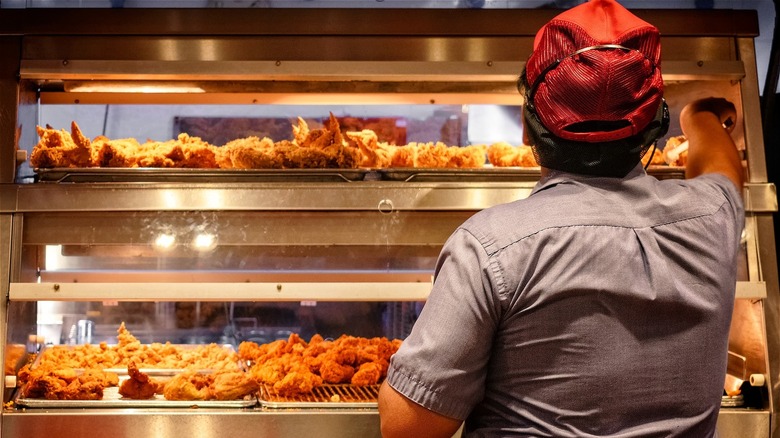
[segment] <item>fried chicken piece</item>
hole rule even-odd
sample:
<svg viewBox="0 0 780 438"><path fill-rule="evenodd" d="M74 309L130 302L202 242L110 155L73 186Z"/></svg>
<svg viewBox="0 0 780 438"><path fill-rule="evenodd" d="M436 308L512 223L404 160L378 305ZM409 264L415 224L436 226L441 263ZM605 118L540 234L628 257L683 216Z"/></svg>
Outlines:
<svg viewBox="0 0 780 438"><path fill-rule="evenodd" d="M365 362L359 366L358 370L354 374L351 379L351 384L358 386L365 386L377 384L383 375L382 364L375 362Z"/></svg>
<svg viewBox="0 0 780 438"><path fill-rule="evenodd" d="M273 386L274 391L279 395L286 396L294 396L300 394L310 393L316 387L320 386L323 382L323 378L313 373L305 366L297 366L286 374L282 379L276 382Z"/></svg>
<svg viewBox="0 0 780 438"><path fill-rule="evenodd" d="M25 345L21 344L8 344L5 348L5 363L4 367L6 375L12 375L16 374L17 368L21 363L26 354L26 349Z"/></svg>
<svg viewBox="0 0 780 438"><path fill-rule="evenodd" d="M97 381L105 387L111 387L119 385L119 375L113 372L108 372L101 369L85 369L78 377L79 381L83 383L90 381Z"/></svg>
<svg viewBox="0 0 780 438"><path fill-rule="evenodd" d="M79 382L77 379L69 383L66 387L47 393L46 398L48 399L65 400L100 400L103 398L103 394L105 387L98 381Z"/></svg>
<svg viewBox="0 0 780 438"><path fill-rule="evenodd" d="M41 398L51 400L98 400L103 398L103 391L114 379L101 370L89 369L80 374L71 368L56 368L44 365L32 369L27 365L20 372L18 377L22 385L21 396L27 398Z"/></svg>
<svg viewBox="0 0 780 438"><path fill-rule="evenodd" d="M123 168L138 167L138 163L140 145L136 139L125 139L111 140L104 136L97 136L93 143L94 151L93 155L95 164L100 167Z"/></svg>
<svg viewBox="0 0 780 438"><path fill-rule="evenodd" d="M324 382L335 384L345 383L349 382L355 373L354 367L350 365L340 363L334 359L324 359L319 369L320 375Z"/></svg>
<svg viewBox="0 0 780 438"><path fill-rule="evenodd" d="M457 147L453 147L448 164L448 167L457 168L483 168L486 162L486 147L483 145L470 145L472 146Z"/></svg>
<svg viewBox="0 0 780 438"><path fill-rule="evenodd" d="M687 149L670 155L670 152L682 144L687 138L683 135L671 137L667 140L662 152L663 162L667 163L671 166L679 166L683 167L686 166L688 153Z"/></svg>
<svg viewBox="0 0 780 438"><path fill-rule="evenodd" d="M417 151L418 150L415 142L404 146L400 146L394 149L394 153L391 160L390 167L395 168L412 168L416 166Z"/></svg>
<svg viewBox="0 0 780 438"><path fill-rule="evenodd" d="M416 144L417 148L415 167L426 168L447 168L450 160L450 152L448 147L444 143L438 142L434 143L431 142L427 143L411 143L409 145Z"/></svg>
<svg viewBox="0 0 780 438"><path fill-rule="evenodd" d="M299 148L291 148L285 151L285 168L357 168L361 160L361 153L359 149L348 144L342 135L337 118L331 112L329 118L325 123L323 129L311 130L305 120L299 117L297 126L293 125L294 143Z"/></svg>
<svg viewBox="0 0 780 438"><path fill-rule="evenodd" d="M264 384L273 385L284 378L286 371L281 363L271 360L259 363L250 369L250 374L257 382Z"/></svg>
<svg viewBox="0 0 780 438"><path fill-rule="evenodd" d="M140 371L135 361L128 363L128 379L124 380L119 388L119 394L126 398L143 400L153 398L160 390L161 385L149 377L149 375Z"/></svg>
<svg viewBox="0 0 780 438"><path fill-rule="evenodd" d="M404 146L392 147L392 156L388 167L435 168L478 168L483 167L486 161L486 149L484 145L461 146L449 146L441 142L418 143L413 142Z"/></svg>
<svg viewBox="0 0 780 438"><path fill-rule="evenodd" d="M190 168L200 168L205 169L218 168L216 157L216 147L204 141L199 137L192 137L185 133L180 133L176 139L163 142L148 141L142 145L139 152L138 167Z"/></svg>
<svg viewBox="0 0 780 438"><path fill-rule="evenodd" d="M233 169L282 169L285 157L274 149L274 141L267 137L261 139L255 136L251 136L246 138L234 140L217 149L216 159L220 168Z"/></svg>
<svg viewBox="0 0 780 438"><path fill-rule="evenodd" d="M259 385L257 381L245 373L240 371L234 372L224 372L216 373L210 387L210 398L217 400L234 400L241 399L247 395L254 393L259 389Z"/></svg>
<svg viewBox="0 0 780 438"><path fill-rule="evenodd" d="M240 358L245 361L252 362L256 361L258 357L259 357L267 353L267 344L263 344L261 345L254 342L248 341L244 341L239 344L237 351Z"/></svg>
<svg viewBox="0 0 780 438"><path fill-rule="evenodd" d="M664 158L663 151L658 148L655 148L651 146L649 150L643 155L641 159L641 163L645 166L650 165L666 165Z"/></svg>
<svg viewBox="0 0 780 438"><path fill-rule="evenodd" d="M64 130L56 130L49 127L45 128L38 126L36 127L40 140L34 147L30 159L30 165L35 168L84 168L93 166L92 155L92 149L89 141L81 132L77 124L72 121L71 128L71 134Z"/></svg>
<svg viewBox="0 0 780 438"><path fill-rule="evenodd" d="M487 151L488 160L494 167L538 167L537 163L531 147L524 145L514 146L505 142L498 142L488 146Z"/></svg>
<svg viewBox="0 0 780 438"><path fill-rule="evenodd" d="M375 132L371 130L364 130L357 132L358 131L347 132L346 135L350 143L353 143L360 150L361 154L360 167L369 168L386 168L390 166L397 147L393 145L378 142L378 138Z"/></svg>
<svg viewBox="0 0 780 438"><path fill-rule="evenodd" d="M165 384L163 391L163 395L166 400L182 400L187 401L208 400L210 396L209 386L213 380L213 376L200 374L195 372L185 372L175 376Z"/></svg>

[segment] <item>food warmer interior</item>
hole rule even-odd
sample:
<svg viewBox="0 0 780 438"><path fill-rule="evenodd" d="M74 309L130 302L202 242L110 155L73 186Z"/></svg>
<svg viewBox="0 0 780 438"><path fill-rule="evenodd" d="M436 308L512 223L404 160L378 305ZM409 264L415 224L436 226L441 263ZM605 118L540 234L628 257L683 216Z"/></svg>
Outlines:
<svg viewBox="0 0 780 438"><path fill-rule="evenodd" d="M375 385L335 384L325 394L277 399L258 389L237 399L177 401L157 395L147 400L129 399L106 387L101 400L67 400L24 389L47 351L112 351L130 339L138 350L164 345L181 355L212 344L235 355L240 344L324 340L334 342L343 336L403 340L425 302L438 250L455 227L479 209L528 196L540 174L535 164L487 160L471 165L421 160L422 148L438 142L446 149L503 144L507 155L521 148L520 104L516 81L539 27L557 12L553 10L466 10L288 9L96 10L5 10L0 19L0 287L5 370L2 436L76 436L110 430L113 436L290 436L379 437ZM684 103L695 97L721 94L737 104L742 115L734 132L749 176L744 189L747 220L743 237L724 396L718 427L722 437L769 437L775 429L778 369L778 283L772 217L778 206L774 186L767 182L754 46L758 28L754 10L638 10L637 14L660 27L663 44L663 70L673 123L657 154L680 132L677 117ZM117 145L125 141L170 143L201 141L225 149L233 140L266 137L275 142L332 137L354 146L355 138L345 132L366 133L385 148L363 146L361 158L397 147L418 147L417 161L400 166L363 161L267 165L203 165L148 161L133 165ZM102 158L70 166L34 155L40 136L104 145ZM680 162L649 162L648 172L660 178L684 178ZM183 374L189 365L172 364L164 371ZM154 369L141 364L137 372L155 379ZM120 379L131 373L127 363L118 363ZM87 373L87 366L75 364L69 373ZM254 365L251 359L239 363L241 371ZM214 372L208 364L194 374Z"/></svg>

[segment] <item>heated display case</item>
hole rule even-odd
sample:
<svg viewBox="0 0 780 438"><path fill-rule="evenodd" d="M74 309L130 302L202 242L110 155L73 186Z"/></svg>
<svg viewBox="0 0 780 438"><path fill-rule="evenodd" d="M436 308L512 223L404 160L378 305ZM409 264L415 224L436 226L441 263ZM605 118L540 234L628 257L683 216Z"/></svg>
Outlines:
<svg viewBox="0 0 780 438"><path fill-rule="evenodd" d="M110 430L114 436L379 436L377 411L372 399L340 404L329 399L302 404L201 405L195 409L166 405L19 405L14 375L24 362L52 344L111 343L123 321L141 341L199 345L210 343L268 342L291 334L404 338L429 293L436 255L449 234L475 211L528 196L539 176L538 168L464 169L228 171L196 169L32 169L26 160L38 140L36 127L50 123L47 108L69 106L80 126L100 125L91 108L120 109L130 136L141 137L144 111L189 109L189 113L219 105L274 108L282 115L314 108L346 108L349 116L371 115L383 106L394 105L408 128L412 120L463 146L469 141L463 114L476 105L501 106L510 112L522 103L515 84L537 31L557 10L196 9L118 10L6 10L0 17L0 247L1 337L5 343L5 405L0 418L3 436L30 437L54 433L63 438ZM767 182L753 38L758 34L755 11L713 10L639 10L636 14L659 27L662 35L664 79L673 122L668 136L681 134L676 119L685 101L714 94L735 101L742 116L734 132L749 176L744 188L746 215L731 336L726 390L742 389L741 398L725 397L718 424L721 437L769 437L774 429L778 370L778 283L772 217L777 208L776 188ZM681 169L651 165L649 172L661 178L683 178ZM169 114L179 127L194 121Z"/></svg>

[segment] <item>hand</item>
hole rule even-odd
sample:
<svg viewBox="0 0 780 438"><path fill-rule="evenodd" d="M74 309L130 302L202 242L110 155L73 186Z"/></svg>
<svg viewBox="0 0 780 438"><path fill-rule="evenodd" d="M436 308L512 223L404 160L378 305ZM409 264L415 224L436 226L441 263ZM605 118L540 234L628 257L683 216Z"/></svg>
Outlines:
<svg viewBox="0 0 780 438"><path fill-rule="evenodd" d="M686 133L692 122L701 113L710 113L715 115L728 133L732 132L736 124L737 116L736 106L731 102L723 98L715 97L709 97L707 98L699 99L691 102L686 105L681 112L680 119L681 127L684 133Z"/></svg>
<svg viewBox="0 0 780 438"><path fill-rule="evenodd" d="M689 142L686 170L686 177L690 178L709 173L719 173L728 177L740 191L745 180L741 157L730 134L734 130L737 114L734 104L723 98L710 97L691 102L684 107L680 114L680 125Z"/></svg>

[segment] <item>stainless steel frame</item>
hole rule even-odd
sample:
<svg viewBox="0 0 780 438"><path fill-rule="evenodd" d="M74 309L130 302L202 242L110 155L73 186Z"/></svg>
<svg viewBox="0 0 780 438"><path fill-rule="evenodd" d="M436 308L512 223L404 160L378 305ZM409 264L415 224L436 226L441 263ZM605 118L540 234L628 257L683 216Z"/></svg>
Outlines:
<svg viewBox="0 0 780 438"><path fill-rule="evenodd" d="M11 301L34 304L38 300L87 300L104 298L92 283L51 282L31 285L20 252L23 227L35 227L35 215L159 211L333 212L348 213L367 221L379 215L424 212L449 218L446 226L427 236L433 225L414 238L441 241L457 216L529 195L534 181L496 182L409 182L365 181L342 183L131 183L19 184L16 148L29 148L35 137L37 103L168 103L191 104L228 103L481 103L520 104L514 81L531 49L534 33L557 12L550 10L417 10L413 11L300 9L116 10L36 10L5 10L0 17L0 180L0 292ZM761 409L723 409L718 426L722 437L776 437L777 382L780 378L780 311L776 256L771 213L777 210L776 188L767 182L753 41L759 30L754 11L650 10L636 12L660 28L664 43L663 70L673 115L689 95L706 92L725 94L740 105L744 118L737 130L746 152L749 181L745 188L748 217L748 280L739 283L730 345L751 360L749 372L766 375L768 395ZM0 416L1 434L16 437L39 436L57 431L59 437L81 436L99 430L110 430L117 436L219 436L229 431L232 436L379 436L377 413L372 410L339 410L273 411L258 409L234 410L4 410ZM146 283L136 296L128 285L118 282L122 300L150 299L183 300L182 283ZM256 278L228 298L272 300L289 285ZM378 300L393 296L380 278L355 278L355 284L375 283L363 300ZM421 299L426 295L425 278L416 278L395 299ZM178 92L145 94L133 91L138 86L179 87ZM26 321L30 314L9 314L5 299L0 309L4 321ZM305 292L294 291L277 299L303 299ZM233 283L229 274L223 279L209 279L218 287ZM7 343L13 336L3 324L0 331ZM210 299L207 291L200 291L196 299Z"/></svg>

